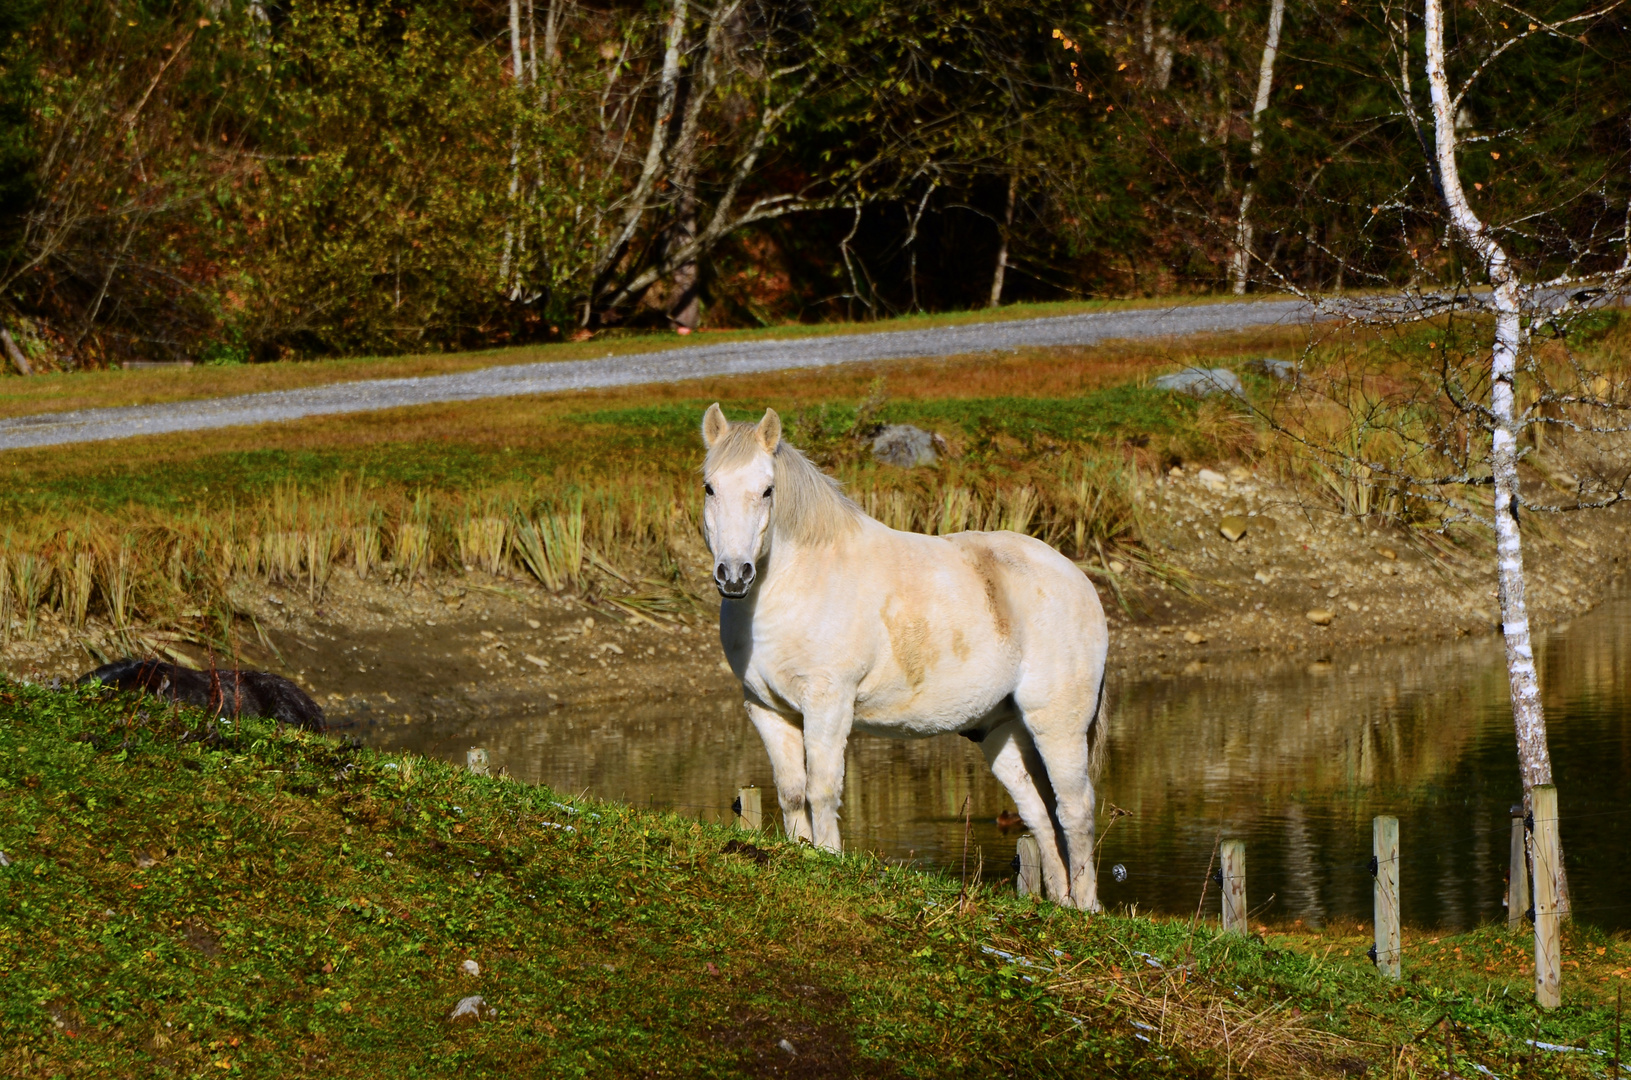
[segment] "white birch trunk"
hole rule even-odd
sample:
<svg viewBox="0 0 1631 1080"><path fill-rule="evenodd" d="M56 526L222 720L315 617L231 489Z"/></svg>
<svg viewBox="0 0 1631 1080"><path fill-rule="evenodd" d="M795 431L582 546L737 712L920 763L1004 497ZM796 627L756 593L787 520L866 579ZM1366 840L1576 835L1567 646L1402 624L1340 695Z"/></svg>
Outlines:
<svg viewBox="0 0 1631 1080"><path fill-rule="evenodd" d="M1522 340L1521 311L1523 289L1508 254L1471 207L1459 177L1453 100L1446 70L1442 0L1424 0L1426 62L1434 140L1434 157L1442 198L1455 231L1482 262L1492 288L1496 322L1491 364L1492 468L1499 599L1519 761L1526 806L1533 786L1554 783L1526 606L1519 517L1518 428L1515 418L1514 381ZM1560 908L1568 910L1566 883L1560 893Z"/></svg>
<svg viewBox="0 0 1631 1080"><path fill-rule="evenodd" d="M1018 177L1016 173L1011 175L1007 191L1005 211L988 303L988 307L995 308L1000 305L1005 279L1005 274L1008 262L1010 238L1017 192Z"/></svg>
<svg viewBox="0 0 1631 1080"><path fill-rule="evenodd" d="M519 260L515 258L517 242L517 205L520 188L520 134L518 126L513 126L511 143L509 196L503 247L499 272L500 288L514 299L519 295L519 283L512 283L512 267L518 268ZM509 0L509 18L512 78L518 85L523 81L525 73L522 58L520 0Z"/></svg>
<svg viewBox="0 0 1631 1080"><path fill-rule="evenodd" d="M1230 270L1233 295L1244 295L1247 288L1254 231L1249 217L1255 193L1255 172L1262 150L1263 138L1261 118L1269 103L1284 12L1284 0L1271 0L1270 14L1251 120L1251 138L1248 170L1238 209L1236 235Z"/></svg>
<svg viewBox="0 0 1631 1080"><path fill-rule="evenodd" d="M652 122L652 132L641 174L629 196L627 210L616 235L602 251L594 267L592 291L598 291L603 278L618 261L649 207L648 201L661 168L676 101L681 62L681 48L688 11L688 0L672 0L663 67L660 76L658 98ZM594 298L592 294L584 315L586 319L591 315Z"/></svg>

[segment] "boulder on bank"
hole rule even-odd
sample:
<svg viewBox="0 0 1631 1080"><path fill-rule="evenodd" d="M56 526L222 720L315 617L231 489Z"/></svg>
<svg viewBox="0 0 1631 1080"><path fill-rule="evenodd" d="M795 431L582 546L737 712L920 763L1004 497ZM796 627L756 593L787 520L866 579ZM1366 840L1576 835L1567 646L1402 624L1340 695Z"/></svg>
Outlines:
<svg viewBox="0 0 1631 1080"><path fill-rule="evenodd" d="M904 468L909 468L937 463L938 453L946 449L945 440L939 435L911 425L897 424L884 426L872 437L872 455L877 460Z"/></svg>
<svg viewBox="0 0 1631 1080"><path fill-rule="evenodd" d="M1244 388L1238 374L1226 368L1210 368L1188 367L1178 372L1157 377L1151 384L1154 389L1176 392L1202 398L1223 394L1244 397Z"/></svg>

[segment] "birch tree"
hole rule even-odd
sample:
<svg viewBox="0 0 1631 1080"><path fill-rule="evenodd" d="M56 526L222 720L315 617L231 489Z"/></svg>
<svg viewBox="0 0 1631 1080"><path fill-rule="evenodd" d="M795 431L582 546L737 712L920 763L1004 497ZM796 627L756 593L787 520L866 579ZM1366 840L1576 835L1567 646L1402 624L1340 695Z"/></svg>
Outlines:
<svg viewBox="0 0 1631 1080"><path fill-rule="evenodd" d="M1519 760L1526 800L1532 787L1554 782L1525 597L1522 543L1519 518L1518 427L1515 411L1515 382L1523 335L1522 320L1524 290L1510 255L1469 204L1460 178L1455 120L1456 103L1446 71L1442 0L1424 0L1426 67L1431 107L1434 161L1440 194L1454 231L1478 259L1490 285L1495 322L1489 407L1492 443L1490 467L1494 491L1494 524L1498 565L1498 594Z"/></svg>
<svg viewBox="0 0 1631 1080"><path fill-rule="evenodd" d="M1253 240L1253 228L1250 215L1256 191L1256 168L1263 149L1263 115L1269 105L1285 7L1284 0L1272 0L1250 123L1249 162L1238 207L1236 230L1230 268L1231 290L1234 295L1244 295L1247 289Z"/></svg>
<svg viewBox="0 0 1631 1080"><path fill-rule="evenodd" d="M1631 377L1612 351L1589 353L1574 344L1581 327L1613 316L1631 284L1631 186L1622 170L1546 156L1557 130L1577 118L1572 102L1531 97L1534 57L1504 74L1526 43L1586 54L1587 27L1613 8L1574 12L1554 21L1535 13L1512 27L1510 7L1471 8L1451 37L1442 0L1424 0L1415 12L1384 4L1380 78L1394 91L1401 145L1418 148L1423 165L1371 199L1377 229L1408 256L1411 283L1373 298L1331 302L1303 293L1345 319L1355 344L1314 343L1294 386L1283 392L1270 421L1323 460L1344 514L1389 518L1412 538L1445 555L1480 553L1493 538L1493 575L1524 803L1536 785L1554 784L1525 572L1526 524L1538 516L1603 509L1631 498Z"/></svg>
<svg viewBox="0 0 1631 1080"><path fill-rule="evenodd" d="M1559 318L1573 306L1622 290L1631 260L1631 245L1626 248L1619 271L1590 276L1591 291L1575 273L1564 273L1544 282L1524 283L1519 264L1493 228L1473 209L1462 179L1456 115L1473 84L1494 61L1528 34L1514 35L1477 62L1461 87L1452 87L1447 64L1445 16L1442 0L1424 0L1423 16L1426 79L1428 84L1432 165L1440 199L1454 235L1474 257L1487 282L1488 293L1476 302L1494 317L1493 343L1490 351L1487 420L1491 442L1488 464L1492 487L1499 607L1519 763L1527 808L1533 787L1555 783L1526 600L1520 509L1524 506L1518 469L1521 431L1535 420L1517 405L1516 382L1528 344L1525 317ZM1596 411L1617 409L1621 403L1608 398L1606 379L1602 386L1562 395L1572 405L1584 405ZM1587 429L1607 434L1625 430L1620 422L1587 421ZM1624 479L1605 501L1618 501L1627 495ZM1566 913L1569 906L1566 884L1560 901ZM1574 22L1597 17L1594 12L1563 21ZM1536 391L1535 400L1548 396L1545 389ZM1542 29L1539 24L1530 23L1529 33ZM1625 220L1631 224L1630 205Z"/></svg>

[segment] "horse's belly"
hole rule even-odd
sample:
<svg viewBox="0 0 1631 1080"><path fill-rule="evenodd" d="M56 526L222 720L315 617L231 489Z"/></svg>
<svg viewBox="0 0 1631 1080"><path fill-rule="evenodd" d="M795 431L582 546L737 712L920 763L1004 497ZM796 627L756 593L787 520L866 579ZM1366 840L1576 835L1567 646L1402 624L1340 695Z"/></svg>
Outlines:
<svg viewBox="0 0 1631 1080"><path fill-rule="evenodd" d="M993 684L980 687L944 682L939 684L904 688L880 688L858 698L855 705L853 724L855 730L870 734L899 738L921 737L964 730L1001 707L1008 698L1011 687Z"/></svg>

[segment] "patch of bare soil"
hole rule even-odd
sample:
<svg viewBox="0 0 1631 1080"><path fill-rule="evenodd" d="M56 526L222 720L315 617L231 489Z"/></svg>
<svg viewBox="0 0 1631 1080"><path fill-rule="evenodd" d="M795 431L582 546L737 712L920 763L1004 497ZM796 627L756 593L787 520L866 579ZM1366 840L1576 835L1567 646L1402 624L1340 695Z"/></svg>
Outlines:
<svg viewBox="0 0 1631 1080"><path fill-rule="evenodd" d="M1238 654L1278 654L1293 662L1320 662L1355 648L1496 632L1497 611L1492 553L1464 551L1407 530L1377 529L1308 505L1293 489L1243 469L1176 470L1143 490L1147 544L1174 572L1167 581L1117 565L1090 565L1111 620L1111 674L1121 679L1205 673ZM498 715L543 714L561 707L731 696L736 685L723 661L710 602L679 618L634 616L595 598L551 594L529 580L472 574L403 586L338 570L319 596L301 588L243 587L238 603L258 619L270 647L247 637L242 663L280 672L307 688L335 722L364 731ZM1527 599L1536 629L1566 621L1596 605L1626 566L1631 513L1600 511L1561 519L1530 518L1526 537ZM84 631L72 631L48 611L34 640L13 640L0 651L0 665L15 678L70 680L121 651L109 627L93 619ZM176 644L175 649L205 667L212 659L200 649ZM623 586L607 577L608 596Z"/></svg>
<svg viewBox="0 0 1631 1080"><path fill-rule="evenodd" d="M1112 627L1111 666L1125 672L1197 674L1239 652L1298 654L1315 661L1361 647L1496 633L1500 629L1493 551L1466 550L1413 530L1374 527L1311 505L1298 491L1242 468L1173 470L1141 494L1148 516L1147 542L1160 558L1180 571L1169 584L1143 575L1126 578L1124 606L1101 584ZM1526 599L1535 630L1565 622L1597 605L1626 568L1631 515L1621 510L1572 514L1565 519L1530 516L1525 541Z"/></svg>

